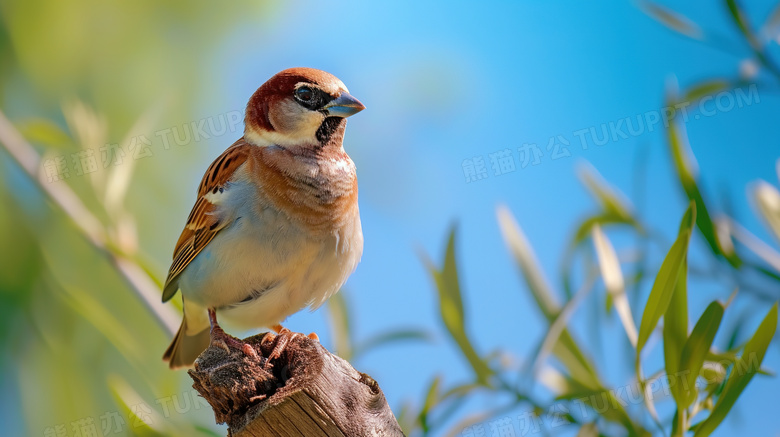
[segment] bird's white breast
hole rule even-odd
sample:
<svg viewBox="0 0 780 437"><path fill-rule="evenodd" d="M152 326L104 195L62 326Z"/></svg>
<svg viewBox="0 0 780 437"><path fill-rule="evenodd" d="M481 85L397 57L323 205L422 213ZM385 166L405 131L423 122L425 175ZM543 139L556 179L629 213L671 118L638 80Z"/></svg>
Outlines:
<svg viewBox="0 0 780 437"><path fill-rule="evenodd" d="M231 224L217 234L213 239L181 274L180 287L186 299L200 306L217 308L220 320L226 320L240 328L266 327L280 323L290 315L309 305L316 308L341 287L355 268L362 254L363 240L359 215L355 207L354 218L330 234L316 236L292 221L263 197L249 179L240 177L223 192L210 200L218 205L219 214L231 220ZM256 298L242 303L254 290Z"/></svg>

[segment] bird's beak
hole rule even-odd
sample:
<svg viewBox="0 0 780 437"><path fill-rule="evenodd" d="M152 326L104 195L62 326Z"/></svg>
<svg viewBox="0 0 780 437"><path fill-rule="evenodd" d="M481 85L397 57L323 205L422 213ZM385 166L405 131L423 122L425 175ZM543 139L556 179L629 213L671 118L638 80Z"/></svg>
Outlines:
<svg viewBox="0 0 780 437"><path fill-rule="evenodd" d="M365 106L358 100L346 92L342 92L340 96L327 104L323 107L327 112L328 116L339 117L345 118L355 114L365 109Z"/></svg>

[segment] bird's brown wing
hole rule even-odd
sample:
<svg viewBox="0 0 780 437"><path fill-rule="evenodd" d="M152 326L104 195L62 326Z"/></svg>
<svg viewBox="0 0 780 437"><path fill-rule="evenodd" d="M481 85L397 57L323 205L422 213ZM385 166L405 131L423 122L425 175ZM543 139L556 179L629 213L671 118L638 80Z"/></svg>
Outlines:
<svg viewBox="0 0 780 437"><path fill-rule="evenodd" d="M250 153L250 146L242 138L227 149L210 165L201 182L198 191L198 198L189 216L184 229L175 247L173 261L164 288L162 300L166 302L174 296L178 289L178 277L189 264L229 222L221 219L216 213L216 205L209 201L209 195L216 195L226 189L228 184L239 167L245 163Z"/></svg>

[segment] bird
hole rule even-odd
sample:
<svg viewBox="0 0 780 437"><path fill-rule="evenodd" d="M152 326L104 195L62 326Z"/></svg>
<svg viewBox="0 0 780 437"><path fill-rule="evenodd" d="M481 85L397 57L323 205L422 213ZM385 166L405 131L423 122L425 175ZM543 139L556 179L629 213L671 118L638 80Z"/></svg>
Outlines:
<svg viewBox="0 0 780 437"><path fill-rule="evenodd" d="M332 74L314 68L290 68L277 73L260 86L249 99L245 112L243 136L230 146L209 166L198 187L197 198L175 247L172 263L163 290L162 299L165 303L181 291L183 311L182 325L162 357L172 369L191 367L196 359L210 344L210 331L222 332L216 318L225 319L241 329L270 328L282 333L281 323L289 316L308 306L315 310L340 289L357 267L363 253L363 237L359 211L356 166L342 146L347 118L365 109L364 105L349 93L344 83Z"/></svg>

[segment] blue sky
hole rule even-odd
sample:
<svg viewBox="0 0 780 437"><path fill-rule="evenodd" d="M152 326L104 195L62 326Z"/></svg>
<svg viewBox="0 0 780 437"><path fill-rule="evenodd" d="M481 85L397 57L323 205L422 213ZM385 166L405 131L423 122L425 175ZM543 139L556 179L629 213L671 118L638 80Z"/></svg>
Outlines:
<svg viewBox="0 0 780 437"><path fill-rule="evenodd" d="M646 181L640 213L671 241L686 204L676 183L662 128L584 149L573 132L648 113L662 106L665 87L675 80L681 89L705 79L737 77L740 62L750 54L728 19L725 6L699 1L668 5L732 44L730 54L680 36L647 17L633 2L430 2L424 3L288 2L262 21L239 23L209 66L216 92L204 94L201 111L207 115L243 108L249 95L274 72L297 65L324 69L340 77L368 109L350 120L345 145L358 167L365 250L361 264L346 286L358 339L395 327L421 327L436 333L434 344L405 344L382 349L359 360L355 366L378 379L394 409L405 399L421 399L432 376L442 372L448 385L467 379L469 368L445 336L438 318L433 284L418 255L421 250L440 263L448 228L457 221L460 268L469 329L483 354L500 347L520 360L531 352L544 333L543 324L503 244L495 218L495 206L507 204L527 234L548 277L556 287L561 256L578 220L597 207L576 178L576 169L588 160L609 182L631 197L637 159L645 163ZM760 102L689 121L687 128L711 208L717 211L726 192L742 225L777 247L752 210L745 190L756 178L778 184L775 163L780 155L778 112L780 105L776 86L757 90ZM773 400L780 386L778 378L756 378L719 435L729 435L738 428L758 436L780 431ZM588 344L601 344L603 351L592 353L600 362L609 362L609 382L616 385L628 382L628 373L614 361L625 358L626 342L615 317L608 332ZM732 291L711 283L691 290L690 318L695 321L711 299L725 300ZM298 331L326 331L323 311L293 315L287 326ZM509 148L518 167L514 172L494 175L489 155ZM477 156L485 159L489 177L467 184L462 162ZM537 144L543 152L538 164L520 168L519 148L526 144ZM769 306L745 297L741 309L755 313L748 323L752 331ZM568 139L570 156L553 159L548 140L560 136ZM771 10L770 2L750 2L748 15L758 24ZM229 144L214 143L202 152L202 168ZM587 317L576 317L573 324L580 338L588 338ZM766 359L769 367L777 370L780 357L775 343ZM466 408L484 408L499 401L484 398ZM705 240L695 235L693 248L704 249ZM192 172L192 179L181 182L194 186L202 173ZM630 241L615 237L619 249ZM727 314L724 326L736 321Z"/></svg>

